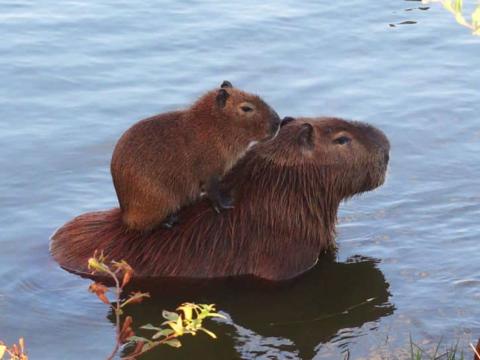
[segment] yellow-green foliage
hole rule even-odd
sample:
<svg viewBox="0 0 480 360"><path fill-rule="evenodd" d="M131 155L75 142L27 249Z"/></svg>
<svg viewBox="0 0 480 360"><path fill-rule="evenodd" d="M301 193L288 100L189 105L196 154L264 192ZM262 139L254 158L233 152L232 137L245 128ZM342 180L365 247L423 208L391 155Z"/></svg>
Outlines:
<svg viewBox="0 0 480 360"><path fill-rule="evenodd" d="M180 347L181 343L177 338L186 334L196 335L199 331L204 332L213 338L216 338L216 335L203 327L203 320L209 317L220 317L224 318L224 316L215 312L215 308L213 304L204 304L184 303L176 309L181 313L166 311L164 310L162 314L166 320L158 327L148 324L141 327L142 329L155 331L150 340L144 337L132 336L127 340L135 343L143 343L142 351L148 350L162 343L175 347Z"/></svg>
<svg viewBox="0 0 480 360"><path fill-rule="evenodd" d="M126 299L122 300L121 295L124 288L132 278L135 271L123 260L119 262L113 261L108 265L105 256L96 252L93 257L88 260L88 267L94 273L100 273L110 276L115 284L115 301L111 302L107 297L108 287L95 281L89 286L89 291L95 294L102 302L111 307L115 315L116 327L117 334L115 347L107 359L113 359L124 344L133 345L133 351L123 357L125 359L135 359L146 352L160 345L168 345L174 347L180 347L181 343L178 338L186 334L195 335L199 332L203 332L216 339L215 333L203 327L203 320L212 317L225 317L216 312L214 304L204 304L184 303L177 308L177 313L164 310L162 314L165 319L158 327L148 324L141 327L142 329L156 331L150 338L136 336L131 326L133 321L132 317L128 316L121 322L122 309L129 304L138 303L149 297L149 293L133 292Z"/></svg>
<svg viewBox="0 0 480 360"><path fill-rule="evenodd" d="M0 360L5 359L5 356L8 355L10 360L28 360L28 357L25 351L25 343L23 338L19 338L18 344L13 344L12 346L8 346L4 344L4 343L0 341Z"/></svg>
<svg viewBox="0 0 480 360"><path fill-rule="evenodd" d="M468 28L472 30L472 34L480 36L480 2L470 16L470 21L467 20L463 14L463 0L422 0L422 4L428 4L436 2L440 2L446 10L453 14L457 23Z"/></svg>

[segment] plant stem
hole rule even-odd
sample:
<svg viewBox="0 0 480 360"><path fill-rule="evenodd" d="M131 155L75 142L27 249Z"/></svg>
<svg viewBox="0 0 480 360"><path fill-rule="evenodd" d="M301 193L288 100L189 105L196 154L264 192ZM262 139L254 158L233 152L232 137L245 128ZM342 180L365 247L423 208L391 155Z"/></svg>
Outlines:
<svg viewBox="0 0 480 360"><path fill-rule="evenodd" d="M121 309L120 298L122 289L121 289L119 281L116 275L108 268L107 273L114 279L115 283L116 306L111 305L115 313L116 323L116 344L112 352L106 360L112 360L115 356L120 348L120 335L121 331L120 322L120 315Z"/></svg>
<svg viewBox="0 0 480 360"><path fill-rule="evenodd" d="M160 345L161 345L170 340L177 338L178 336L174 334L171 334L163 339L156 342L153 342L152 344L147 350L122 358L124 360L134 360L139 356L155 348Z"/></svg>

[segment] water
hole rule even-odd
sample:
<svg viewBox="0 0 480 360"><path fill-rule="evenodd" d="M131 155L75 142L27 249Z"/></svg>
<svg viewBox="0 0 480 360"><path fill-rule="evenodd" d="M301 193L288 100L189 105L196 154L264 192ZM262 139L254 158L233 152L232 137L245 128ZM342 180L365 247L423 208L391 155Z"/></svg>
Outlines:
<svg viewBox="0 0 480 360"><path fill-rule="evenodd" d="M480 336L480 263L477 258L480 236L480 123L478 117L480 70L478 66L480 39L458 24L437 4L427 6L415 1L380 2L353 0L338 2L232 2L74 1L0 1L0 170L0 338L10 343L24 336L32 359L104 359L113 345L114 330L105 306L85 291L89 282L62 271L48 254L48 238L57 227L81 212L117 206L108 165L114 144L122 132L139 118L183 106L227 78L236 86L261 94L281 115L332 115L368 121L386 131L392 143L391 164L387 183L377 191L353 199L341 207L338 230L339 251L335 262L326 261L307 277L281 289L207 289L200 297L184 298L166 295L131 309L139 323L159 322L161 309L185 300L214 300L231 320L209 324L221 339L215 342L201 336L185 340L181 350L164 349L150 357L176 358L340 358L348 350L353 359L379 357L386 353L401 356L410 335L424 347L432 347L443 335L445 344L459 342L463 348Z"/></svg>

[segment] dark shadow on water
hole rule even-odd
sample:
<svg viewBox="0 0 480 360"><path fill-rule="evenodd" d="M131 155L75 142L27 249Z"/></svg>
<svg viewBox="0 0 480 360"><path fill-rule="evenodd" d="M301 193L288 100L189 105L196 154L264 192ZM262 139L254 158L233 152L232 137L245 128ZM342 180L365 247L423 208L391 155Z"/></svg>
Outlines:
<svg viewBox="0 0 480 360"><path fill-rule="evenodd" d="M179 349L163 347L141 358L150 359L158 358L177 359L199 358L205 359L266 358L297 358L308 359L313 357L319 344L325 343L336 337L339 330L347 328L357 328L368 322L375 321L394 312L394 307L389 301L389 285L378 268L376 260L359 256L348 259L345 263L336 262L332 259L322 259L316 267L303 276L287 283L277 284L256 281L252 279L232 279L204 282L155 280L135 285L135 287L151 293L152 298L141 305L133 305L126 309L127 314L133 316L136 333L143 335L153 335L149 331L138 330L138 326L149 323L158 324L162 322L162 309L172 310L182 302L215 303L218 309L230 316L228 321L208 321L205 326L217 334L219 340L213 340L202 334L182 338L183 347Z"/></svg>
<svg viewBox="0 0 480 360"><path fill-rule="evenodd" d="M417 22L415 21L402 21L404 22L400 22L396 24L390 23L389 26L391 27L395 27L399 25L410 25L417 24Z"/></svg>
<svg viewBox="0 0 480 360"><path fill-rule="evenodd" d="M406 21L402 21L395 23L389 23L389 27L394 28L400 25L414 25L418 23L418 21L416 20L404 20ZM416 7L409 7L404 9L405 12L412 12L417 10L422 11L426 11L430 9L430 6L420 6ZM404 0L407 2L421 2L421 0Z"/></svg>

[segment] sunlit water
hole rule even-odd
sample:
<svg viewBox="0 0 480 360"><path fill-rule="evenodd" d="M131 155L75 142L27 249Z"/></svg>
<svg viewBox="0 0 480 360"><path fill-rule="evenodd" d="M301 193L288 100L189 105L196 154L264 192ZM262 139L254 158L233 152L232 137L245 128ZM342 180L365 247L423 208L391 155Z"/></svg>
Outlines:
<svg viewBox="0 0 480 360"><path fill-rule="evenodd" d="M184 300L213 301L231 318L227 322L209 324L221 339L213 341L201 336L185 340L183 349L159 351L165 357L188 358L192 353L198 359L263 358L339 358L348 350L353 358L369 358L387 353L400 356L410 337L429 348L443 336L445 343L453 344L459 339L463 348L480 336L480 224L480 66L480 39L458 24L437 4L425 6L416 1L273 2L208 2L98 1L0 0L0 339L10 342L24 336L32 359L102 359L113 347L114 330L105 306L86 291L89 282L61 270L48 254L48 238L57 227L81 212L117 206L109 172L111 151L120 134L139 118L187 105L201 93L228 78L234 85L262 95L282 115L332 115L368 121L384 130L392 142L391 164L387 183L378 190L353 199L342 206L339 217L337 262L323 262L314 272L282 289L207 289L197 298L159 296L144 305L131 308L138 323L160 322L160 310Z"/></svg>

